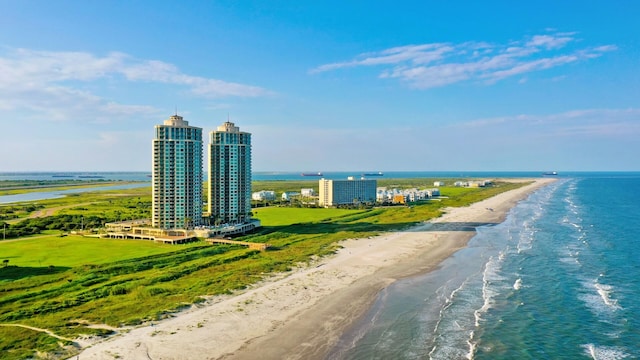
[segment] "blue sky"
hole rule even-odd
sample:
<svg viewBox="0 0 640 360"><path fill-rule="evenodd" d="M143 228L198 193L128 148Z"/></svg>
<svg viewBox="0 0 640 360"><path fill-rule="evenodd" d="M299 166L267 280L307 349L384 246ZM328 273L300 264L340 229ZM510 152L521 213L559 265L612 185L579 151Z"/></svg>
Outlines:
<svg viewBox="0 0 640 360"><path fill-rule="evenodd" d="M0 0L0 109L3 113L0 147L0 171L149 171L153 127L177 111L192 125L202 127L206 135L228 118L243 130L253 133L253 171L456 170L473 171L557 170L561 171L640 170L640 23L637 19L640 3L633 1L547 1L525 2L499 1L323 1L63 1Z"/></svg>

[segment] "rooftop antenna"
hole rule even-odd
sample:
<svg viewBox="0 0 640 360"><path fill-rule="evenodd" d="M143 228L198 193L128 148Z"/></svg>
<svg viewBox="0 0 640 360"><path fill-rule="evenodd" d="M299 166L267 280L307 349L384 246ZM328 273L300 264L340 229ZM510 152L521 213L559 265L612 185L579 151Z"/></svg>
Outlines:
<svg viewBox="0 0 640 360"><path fill-rule="evenodd" d="M175 106L175 115L177 116L178 115L177 106L176 104Z"/></svg>

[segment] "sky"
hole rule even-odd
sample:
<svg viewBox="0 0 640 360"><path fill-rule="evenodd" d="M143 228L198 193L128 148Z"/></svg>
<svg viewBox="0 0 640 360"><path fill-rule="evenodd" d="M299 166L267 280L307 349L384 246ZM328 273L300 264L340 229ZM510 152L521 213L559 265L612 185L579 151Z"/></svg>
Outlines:
<svg viewBox="0 0 640 360"><path fill-rule="evenodd" d="M640 171L640 149L640 2L634 1L483 1L232 1L94 0L90 1L0 0L0 112L0 172L45 171L150 171L154 127L176 113L203 130L203 144L208 144L208 133L227 120L252 135L253 171Z"/></svg>

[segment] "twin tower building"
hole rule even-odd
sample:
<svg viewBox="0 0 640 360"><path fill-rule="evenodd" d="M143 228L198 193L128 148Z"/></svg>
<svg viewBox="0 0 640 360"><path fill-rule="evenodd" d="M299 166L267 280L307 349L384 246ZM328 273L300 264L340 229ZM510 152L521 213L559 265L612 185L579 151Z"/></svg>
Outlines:
<svg viewBox="0 0 640 360"><path fill-rule="evenodd" d="M168 229L189 228L202 225L235 224L249 222L251 214L251 134L242 131L231 122L227 121L209 134L208 155L208 197L207 206L208 214L203 214L203 151L202 128L192 126L180 116L173 115L161 125L155 125L155 137L153 141L152 204L152 225L157 228Z"/></svg>

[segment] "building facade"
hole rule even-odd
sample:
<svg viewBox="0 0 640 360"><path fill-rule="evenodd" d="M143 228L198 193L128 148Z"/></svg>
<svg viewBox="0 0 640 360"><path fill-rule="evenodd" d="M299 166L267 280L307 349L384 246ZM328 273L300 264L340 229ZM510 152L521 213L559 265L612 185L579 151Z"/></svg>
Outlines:
<svg viewBox="0 0 640 360"><path fill-rule="evenodd" d="M152 201L152 227L166 229L187 228L202 224L202 201L203 159L202 128L190 126L181 116L173 115L161 125L155 125L155 136L153 140Z"/></svg>
<svg viewBox="0 0 640 360"><path fill-rule="evenodd" d="M227 121L209 134L209 189L208 210L213 224L235 224L248 222L251 218L251 134L240 130L235 124Z"/></svg>
<svg viewBox="0 0 640 360"><path fill-rule="evenodd" d="M335 180L319 179L319 206L329 207L341 205L364 203L374 203L376 200L376 192L377 184L376 180L372 180L362 179L358 180L351 178L345 180Z"/></svg>
<svg viewBox="0 0 640 360"><path fill-rule="evenodd" d="M276 199L276 196L275 191L262 190L262 191L252 193L252 200L259 201L272 201Z"/></svg>

